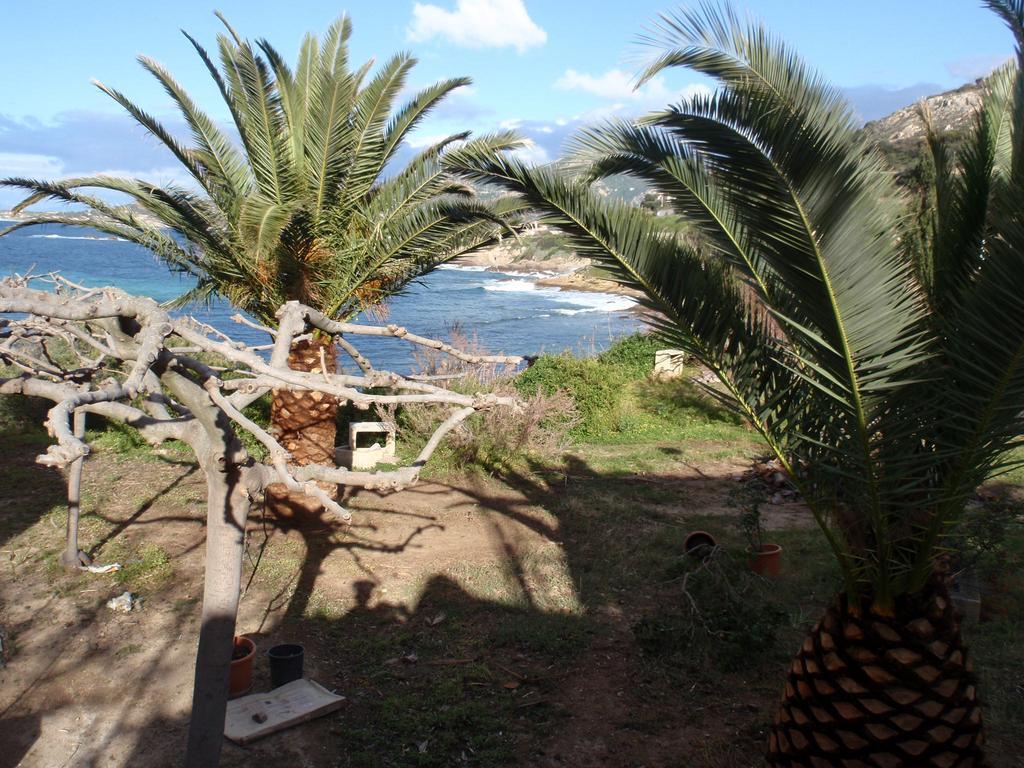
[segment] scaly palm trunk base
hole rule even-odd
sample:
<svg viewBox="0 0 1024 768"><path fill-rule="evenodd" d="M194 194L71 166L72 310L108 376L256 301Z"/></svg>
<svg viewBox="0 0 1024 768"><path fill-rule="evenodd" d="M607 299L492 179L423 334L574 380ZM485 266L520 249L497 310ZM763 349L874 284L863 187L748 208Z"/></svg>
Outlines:
<svg viewBox="0 0 1024 768"><path fill-rule="evenodd" d="M976 681L945 586L933 584L926 593L899 599L894 616L878 615L867 602L852 610L845 596L840 596L809 634L792 665L778 715L770 733L768 759L772 766L838 766L853 768L910 766L946 768L983 765L981 709L976 694Z"/></svg>
<svg viewBox="0 0 1024 768"><path fill-rule="evenodd" d="M317 392L274 390L271 407L271 425L275 435L283 447L291 454L293 463L297 465L320 464L331 466L335 464L336 423L338 404L336 399ZM332 375L336 370L336 349L328 340L315 338L294 343L287 362L292 370L308 372L325 370ZM277 515L289 518L318 514L323 509L316 500L304 494L287 491L282 484L269 487L266 494L268 507ZM333 498L337 498L337 486L332 484L319 484Z"/></svg>

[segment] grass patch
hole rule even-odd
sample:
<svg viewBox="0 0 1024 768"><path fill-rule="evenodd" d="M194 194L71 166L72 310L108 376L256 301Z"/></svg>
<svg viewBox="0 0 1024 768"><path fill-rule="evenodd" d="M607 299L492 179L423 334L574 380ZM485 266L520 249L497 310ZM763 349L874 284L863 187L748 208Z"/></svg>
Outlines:
<svg viewBox="0 0 1024 768"><path fill-rule="evenodd" d="M95 449L114 454L150 460L160 460L169 455L173 458L192 458L191 451L185 443L175 440L165 442L156 448L146 442L138 431L132 427L116 422L103 420L102 424L87 430L85 440Z"/></svg>
<svg viewBox="0 0 1024 768"><path fill-rule="evenodd" d="M120 562L123 568L115 574L119 584L132 591L157 591L169 584L173 575L173 567L167 552L156 544L146 543L136 550L130 549L120 541L116 541L104 548L103 559L108 562Z"/></svg>
<svg viewBox="0 0 1024 768"><path fill-rule="evenodd" d="M515 379L515 386L521 395L528 396L540 392L551 395L562 391L572 397L580 418L570 429L570 435L580 443L617 445L690 440L713 441L750 440L751 435L739 417L716 402L689 379L696 369L688 371L684 377L667 381L650 379L656 349L661 345L650 336L638 334L622 339L596 358L578 358L566 353L542 357Z"/></svg>

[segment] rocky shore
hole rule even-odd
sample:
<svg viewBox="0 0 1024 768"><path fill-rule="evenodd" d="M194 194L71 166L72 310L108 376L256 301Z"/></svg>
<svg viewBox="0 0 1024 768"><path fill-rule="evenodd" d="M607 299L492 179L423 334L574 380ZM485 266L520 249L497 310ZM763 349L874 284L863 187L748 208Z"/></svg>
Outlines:
<svg viewBox="0 0 1024 768"><path fill-rule="evenodd" d="M532 257L522 244L511 244L494 246L455 260L452 265L482 267L490 271L534 276L537 285L568 290L623 295L637 298L641 295L638 291L622 286L614 281L596 276L592 273L590 260L578 257L573 252L562 252L539 259Z"/></svg>

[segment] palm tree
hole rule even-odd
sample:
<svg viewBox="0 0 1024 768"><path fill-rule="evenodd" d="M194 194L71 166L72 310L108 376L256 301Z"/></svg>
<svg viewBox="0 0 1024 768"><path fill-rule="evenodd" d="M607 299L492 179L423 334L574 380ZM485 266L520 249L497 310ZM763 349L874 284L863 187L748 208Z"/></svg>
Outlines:
<svg viewBox="0 0 1024 768"><path fill-rule="evenodd" d="M1017 38L1017 63L996 72L967 145L955 162L940 140L932 140L937 179L924 218L899 190L844 99L760 24L712 6L665 15L646 39L661 50L640 81L680 65L715 79L718 89L632 122L611 122L581 133L568 163L574 172L464 154L458 160L462 170L514 192L569 238L574 246L641 290L661 316L657 331L711 368L722 384L711 391L734 406L758 431L802 493L836 558L844 586L797 654L770 737L769 761L779 766L980 766L982 730L976 683L942 574L944 546L969 497L982 481L1016 463L1024 403L1024 82L1020 74L1024 27L1024 0L988 0ZM599 198L588 186L592 179L616 173L631 174L672 199L678 215L701 234L697 243L640 208Z"/></svg>
<svg viewBox="0 0 1024 768"><path fill-rule="evenodd" d="M458 144L490 158L521 144L513 133L503 132L471 139L468 133L453 134L423 149L399 169L399 153L411 131L452 91L471 82L466 77L444 80L417 92L399 110L394 108L416 59L399 53L372 74L372 61L352 70L349 65L350 20L342 15L321 40L307 34L294 72L270 44L262 39L254 47L223 20L227 32L218 36L219 68L205 49L186 33L220 91L238 142L202 110L163 66L144 56L138 60L170 96L191 134L189 145L177 140L167 128L117 90L97 84L173 154L199 191L176 185L159 186L139 179L93 176L52 182L13 178L1 183L31 192L16 211L45 199L84 205L89 213L32 214L6 231L42 223L86 225L146 246L174 269L195 278L195 287L175 302L180 305L221 296L271 326L283 302L296 299L334 318L346 318L375 305L439 263L491 242L514 223L514 205L507 200L486 202L446 164L447 151ZM297 464L333 462L337 401L283 390L274 393L271 418L283 444ZM334 347L318 337L294 345L289 365L301 371L335 367ZM133 205L117 206L84 191L91 188L128 195Z"/></svg>

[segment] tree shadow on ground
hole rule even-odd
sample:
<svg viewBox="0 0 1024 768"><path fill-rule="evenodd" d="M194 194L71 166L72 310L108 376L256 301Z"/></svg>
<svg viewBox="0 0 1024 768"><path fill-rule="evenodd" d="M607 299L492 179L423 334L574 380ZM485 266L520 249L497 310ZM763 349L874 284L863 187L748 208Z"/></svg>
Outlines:
<svg viewBox="0 0 1024 768"><path fill-rule="evenodd" d="M11 435L0 435L0 440L5 442L2 473L5 489L0 505L0 546L15 538L33 525L54 507L66 503L66 485L62 475L57 469L36 464L35 458L45 450L46 445L27 441L23 442L13 440Z"/></svg>
<svg viewBox="0 0 1024 768"><path fill-rule="evenodd" d="M484 480L450 486L427 483L403 494L359 493L352 499L355 525L348 530L285 523L272 532L301 540L302 557L290 582L260 595L277 606L260 610L256 691L270 684L262 653L276 642L300 642L306 647L306 675L348 697L343 711L246 747L225 744L222 765L403 766L481 765L594 766L747 765L757 757L791 647L739 673L647 656L634 633L638 620L675 611L681 597L678 578L682 542L691 524L710 527L702 511L713 497L720 506L734 469L634 478L601 474L577 456L557 467L537 466L499 482ZM438 543L466 536L466 519L483 532L489 556L456 561ZM410 593L396 594L391 572L414 566L425 576ZM126 764L156 764L145 728ZM422 564L434 550L440 558L433 573ZM249 535L263 535L257 515ZM722 696L723 679L737 689Z"/></svg>
<svg viewBox="0 0 1024 768"><path fill-rule="evenodd" d="M732 549L741 547L726 500L742 462L700 462L671 450L663 472L628 475L600 470L572 455L556 466L537 465L503 478L424 484L395 495L362 491L349 500L355 524L345 529L315 521L282 523L253 514L248 531L253 549L265 542L267 554L243 603L242 625L259 643L254 690L270 688L264 652L278 642L300 642L306 649L306 675L348 698L343 710L244 747L224 744L223 766L526 766L587 768L601 766L742 766L756 764L791 653L834 589L835 571L818 535L801 528L778 531L794 569L753 594L755 605L778 603L787 613L770 641L733 628L713 644L696 643L682 607L689 598L716 595L683 576L694 568L682 553L682 541L692 528L709 529ZM148 704L161 695L159 668L133 681L115 707L103 700L112 694L80 692L81 701L52 703L56 717L103 705L106 721L87 755L119 765L177 766L184 745L187 717ZM194 605L161 623L154 647L170 666L191 666L195 646ZM83 657L92 666L110 665L110 652ZM151 512L126 524L126 532L149 521ZM93 620L86 616L77 631L88 632Z"/></svg>

